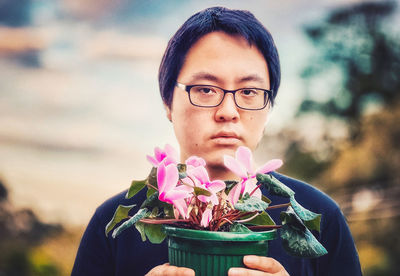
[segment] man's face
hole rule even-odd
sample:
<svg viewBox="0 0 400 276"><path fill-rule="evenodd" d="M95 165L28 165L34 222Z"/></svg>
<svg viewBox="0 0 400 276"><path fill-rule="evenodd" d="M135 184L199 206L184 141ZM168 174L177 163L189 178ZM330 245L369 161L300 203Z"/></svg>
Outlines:
<svg viewBox="0 0 400 276"><path fill-rule="evenodd" d="M261 110L245 110L238 108L235 104L232 92L227 94L219 106L210 108L198 107L192 105L189 100L188 93L181 88L175 87L171 108L167 108L167 116L172 121L177 139L180 145L182 163L191 155L196 155L205 159L208 166L218 167L223 166L223 154L233 155L238 146L246 146L254 150L262 136L267 117L269 105ZM177 81L186 85L213 85L229 90L234 90L240 88L256 88L269 89L270 85L267 65L263 55L256 46L250 46L243 37L229 35L223 32L212 32L199 39L188 52Z"/></svg>

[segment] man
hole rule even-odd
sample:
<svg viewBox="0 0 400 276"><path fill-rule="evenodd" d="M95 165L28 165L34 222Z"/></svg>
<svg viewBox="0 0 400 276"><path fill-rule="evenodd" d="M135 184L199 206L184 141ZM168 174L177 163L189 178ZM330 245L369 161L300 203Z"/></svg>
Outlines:
<svg viewBox="0 0 400 276"><path fill-rule="evenodd" d="M223 163L223 154L233 155L239 146L247 146L253 151L261 139L269 111L273 104L280 83L280 66L277 52L271 35L250 12L215 7L204 10L194 15L186 21L169 42L160 67L159 80L161 95L164 102L168 119L172 122L176 136L180 146L181 162L192 155L201 156L207 163L207 168L211 179L236 179ZM243 261L247 268L231 268L228 275L361 275L359 260L351 235L341 212L337 206L329 197L309 185L276 173L277 178L296 192L296 198L306 208L322 214L321 233L315 233L317 238L330 253L317 259L305 259L290 257L283 251L279 240L271 242L269 256L246 256ZM77 256L72 275L176 275L195 275L191 269L171 266L164 263L168 261L166 244L156 245L141 241L140 234L134 229L129 229L115 239L104 236L104 229L119 204L127 205L142 201L145 196L144 192L139 193L134 200L124 200L124 192L108 200L97 209L84 234ZM282 203L282 198L271 197L275 204ZM271 214L278 222L279 210Z"/></svg>

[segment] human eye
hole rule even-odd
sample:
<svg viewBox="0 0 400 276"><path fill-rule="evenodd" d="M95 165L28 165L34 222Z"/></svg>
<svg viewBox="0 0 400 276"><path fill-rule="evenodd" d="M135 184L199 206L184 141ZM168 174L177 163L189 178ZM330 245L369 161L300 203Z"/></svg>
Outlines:
<svg viewBox="0 0 400 276"><path fill-rule="evenodd" d="M260 90L256 89L247 88L243 89L242 89L238 91L240 96L245 97L256 97L260 94L261 94Z"/></svg>
<svg viewBox="0 0 400 276"><path fill-rule="evenodd" d="M217 94L216 88L209 86L194 86L191 91L192 92L200 95L204 95L211 96Z"/></svg>

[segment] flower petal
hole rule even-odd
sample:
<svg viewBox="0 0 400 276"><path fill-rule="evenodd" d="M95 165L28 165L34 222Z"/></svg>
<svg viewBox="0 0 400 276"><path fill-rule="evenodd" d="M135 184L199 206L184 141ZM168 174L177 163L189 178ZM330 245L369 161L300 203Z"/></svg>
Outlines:
<svg viewBox="0 0 400 276"><path fill-rule="evenodd" d="M206 163L204 159L200 157L196 156L192 156L190 157L185 161L186 165L196 167L202 166L206 166Z"/></svg>
<svg viewBox="0 0 400 276"><path fill-rule="evenodd" d="M208 189L215 193L220 191L226 188L226 186L225 182L224 182L220 180L216 180L214 181L213 181L207 185L206 184L207 189Z"/></svg>
<svg viewBox="0 0 400 276"><path fill-rule="evenodd" d="M266 163L261 167L258 169L257 169L256 173L267 173L275 170L281 167L283 163L283 161L279 159L272 159Z"/></svg>
<svg viewBox="0 0 400 276"><path fill-rule="evenodd" d="M155 159L159 162L160 162L164 159L165 155L164 151L158 147L157 146L154 150L155 155Z"/></svg>
<svg viewBox="0 0 400 276"><path fill-rule="evenodd" d="M164 148L164 151L166 155L167 156L175 161L174 162L175 164L178 160L178 155L177 151L171 146L172 145L166 144Z"/></svg>
<svg viewBox="0 0 400 276"><path fill-rule="evenodd" d="M243 194L248 193L250 194L257 186L257 180L256 182L254 177L253 179L247 181ZM259 188L251 195L261 199L262 195L262 193L260 189Z"/></svg>
<svg viewBox="0 0 400 276"><path fill-rule="evenodd" d="M165 199L172 202L173 201L186 198L187 197L191 194L186 191L178 190L174 189L166 192L164 198Z"/></svg>
<svg viewBox="0 0 400 276"><path fill-rule="evenodd" d="M254 171L252 167L252 154L250 149L246 147L242 146L240 146L237 150L235 155L237 160L244 166L249 174L253 174Z"/></svg>
<svg viewBox="0 0 400 276"><path fill-rule="evenodd" d="M151 156L148 155L146 156L148 161L155 167L156 167L160 164L159 163L156 159Z"/></svg>
<svg viewBox="0 0 400 276"><path fill-rule="evenodd" d="M206 209L203 213L202 215L201 226L206 227L208 226L210 221L211 221L212 217L212 209L208 208L206 208Z"/></svg>
<svg viewBox="0 0 400 276"><path fill-rule="evenodd" d="M179 214L185 219L188 218L187 209L188 211L188 206L185 200L184 199L180 199L178 200L174 200L173 203L174 207L178 210Z"/></svg>
<svg viewBox="0 0 400 276"><path fill-rule="evenodd" d="M165 181L166 171L165 164L160 164L157 169L157 181L159 192L159 194L162 194L165 190Z"/></svg>
<svg viewBox="0 0 400 276"><path fill-rule="evenodd" d="M237 175L242 178L247 178L247 172L244 166L243 166L235 159L231 156L227 155L224 155L224 165L233 172Z"/></svg>
<svg viewBox="0 0 400 276"><path fill-rule="evenodd" d="M175 188L178 182L179 178L179 173L177 168L174 164L170 164L165 167L165 176L163 188L163 191L167 192ZM163 163L161 163L159 167L163 167Z"/></svg>
<svg viewBox="0 0 400 276"><path fill-rule="evenodd" d="M242 184L238 183L231 189L228 195L228 200L232 203L230 204L235 205L237 202L240 196L241 185Z"/></svg>
<svg viewBox="0 0 400 276"><path fill-rule="evenodd" d="M209 177L206 169L205 168L205 167L200 166L189 170L189 171L186 172L191 176L194 177L199 180L202 184L205 184L209 182Z"/></svg>

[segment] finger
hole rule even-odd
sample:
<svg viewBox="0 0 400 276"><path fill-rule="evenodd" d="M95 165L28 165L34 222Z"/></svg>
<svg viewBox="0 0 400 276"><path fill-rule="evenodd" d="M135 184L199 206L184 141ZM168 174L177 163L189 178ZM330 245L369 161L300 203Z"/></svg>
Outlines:
<svg viewBox="0 0 400 276"><path fill-rule="evenodd" d="M262 271L248 269L235 267L236 268L230 268L228 271L228 276L264 276L273 275Z"/></svg>
<svg viewBox="0 0 400 276"><path fill-rule="evenodd" d="M191 269L183 267L180 267L172 266L167 263L162 265L161 265L154 268L150 271L149 272L146 276L166 276L170 275L183 276L194 276L195 272Z"/></svg>
<svg viewBox="0 0 400 276"><path fill-rule="evenodd" d="M270 273L277 273L281 271L285 271L284 267L277 261L275 259L267 257L251 255L248 255L244 257L244 264L249 268L259 270ZM286 274L281 274L284 275Z"/></svg>

